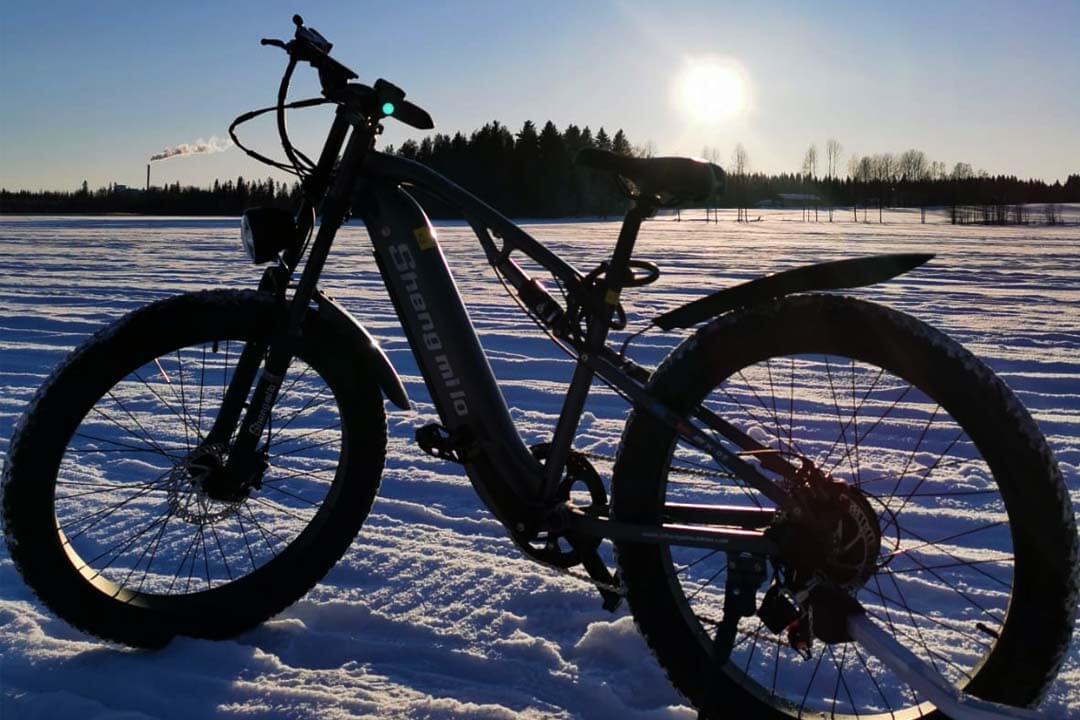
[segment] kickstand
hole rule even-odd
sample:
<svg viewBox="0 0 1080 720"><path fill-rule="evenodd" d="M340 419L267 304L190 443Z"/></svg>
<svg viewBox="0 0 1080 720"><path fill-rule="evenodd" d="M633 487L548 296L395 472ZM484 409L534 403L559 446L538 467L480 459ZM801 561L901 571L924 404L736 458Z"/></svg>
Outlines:
<svg viewBox="0 0 1080 720"><path fill-rule="evenodd" d="M764 559L744 553L727 553L728 563L723 618L717 626L714 638L710 678L715 679L707 688L700 704L698 720L708 720L719 716L723 700L720 681L724 666L728 661L733 650L738 624L741 618L753 615L756 611L756 592L766 578Z"/></svg>

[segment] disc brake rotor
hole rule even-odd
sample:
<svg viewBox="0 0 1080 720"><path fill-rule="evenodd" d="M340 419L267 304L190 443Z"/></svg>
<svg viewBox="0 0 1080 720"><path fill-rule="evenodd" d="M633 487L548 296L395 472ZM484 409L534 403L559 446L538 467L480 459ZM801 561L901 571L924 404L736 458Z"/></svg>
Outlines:
<svg viewBox="0 0 1080 720"><path fill-rule="evenodd" d="M216 522L236 513L243 503L246 497L230 501L223 501L212 498L204 489L205 480L221 468L225 461L225 445L220 443L202 447L188 455L170 471L166 481L168 505L172 514L183 521L197 525L204 525Z"/></svg>

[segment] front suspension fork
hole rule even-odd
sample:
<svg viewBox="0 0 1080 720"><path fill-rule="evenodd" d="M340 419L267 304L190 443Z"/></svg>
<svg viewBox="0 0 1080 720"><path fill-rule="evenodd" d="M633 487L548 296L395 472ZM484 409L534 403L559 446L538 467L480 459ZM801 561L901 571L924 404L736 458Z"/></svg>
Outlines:
<svg viewBox="0 0 1080 720"><path fill-rule="evenodd" d="M270 288L290 274L268 270L259 289L273 289L281 294L283 301L268 342L264 340L250 341L245 345L217 418L206 440L207 444L222 443L227 445L234 436L225 469L226 485L233 493L238 492L256 476L261 460L259 442L264 433L283 381L301 340L303 323L336 233L346 219L362 156L371 146L373 135L365 125L357 123L338 166L333 185L322 204L322 219L307 262L292 298L284 302L284 288ZM318 167L328 176L348 127L356 121L345 111L339 110ZM245 411L244 402L253 383L257 383Z"/></svg>

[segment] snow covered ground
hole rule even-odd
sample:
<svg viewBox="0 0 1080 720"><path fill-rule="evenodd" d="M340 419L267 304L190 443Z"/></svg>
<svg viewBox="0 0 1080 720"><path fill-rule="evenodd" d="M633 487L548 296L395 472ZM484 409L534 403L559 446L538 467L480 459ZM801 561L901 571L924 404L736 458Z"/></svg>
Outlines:
<svg viewBox="0 0 1080 720"><path fill-rule="evenodd" d="M152 654L96 642L55 619L25 588L4 549L0 552L0 716L25 718L354 717L479 717L694 718L660 671L625 610L609 617L590 585L523 560L456 468L423 455L411 441L414 427L434 420L432 407L374 268L363 228L351 226L340 234L322 283L378 337L404 378L415 409L404 412L387 405L390 434L387 467L379 497L360 535L341 562L300 603L253 631L225 643L181 639ZM911 313L950 334L990 364L1025 401L1056 453L1076 507L1080 507L1080 235L1079 227L955 228L932 213L922 225L916 213L885 213L886 225L852 223L838 210L835 223L802 223L798 211L751 211L764 222L739 226L723 213L720 225L660 218L644 228L635 256L655 261L665 270L658 284L624 295L631 326L705 292L767 272L812 262L883 252L936 252L934 262L892 282L854 293ZM242 256L235 219L0 217L0 458L5 455L12 427L35 389L67 352L103 324L149 301L198 288L254 286L259 272ZM548 440L572 365L504 298L468 229L448 223L438 233L523 436L531 443ZM529 224L526 229L584 270L607 256L617 232L617 222ZM595 392L576 445L599 454L614 454L626 409L610 393ZM1053 716L1080 716L1080 648L1074 647L1044 706ZM637 346L638 360L657 363L679 337L649 334Z"/></svg>

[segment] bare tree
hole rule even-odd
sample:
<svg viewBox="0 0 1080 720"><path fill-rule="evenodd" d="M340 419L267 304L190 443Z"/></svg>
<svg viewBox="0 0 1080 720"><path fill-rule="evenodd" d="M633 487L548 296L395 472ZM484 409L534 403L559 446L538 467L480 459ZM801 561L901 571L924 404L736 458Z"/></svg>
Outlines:
<svg viewBox="0 0 1080 720"><path fill-rule="evenodd" d="M899 171L905 181L910 182L917 182L925 180L929 178L929 164L925 154L920 150L910 149L901 154L899 161Z"/></svg>
<svg viewBox="0 0 1080 720"><path fill-rule="evenodd" d="M737 213L737 221L742 222L748 221L744 206L745 202L744 192L745 188L745 176L748 172L749 168L749 156L742 143L737 143L733 152L732 159L732 170L735 178Z"/></svg>
<svg viewBox="0 0 1080 720"><path fill-rule="evenodd" d="M816 174L817 154L817 150L816 145L811 144L804 156L802 170L804 189L806 191L805 183L813 180ZM806 197L804 192L803 204L803 221L808 220L809 213L809 209ZM816 204L815 206L815 220L816 218Z"/></svg>
<svg viewBox="0 0 1080 720"><path fill-rule="evenodd" d="M849 158L848 165L848 173L849 177L852 181L861 182L862 178L862 167L864 158L862 158L855 153ZM852 205L854 222L858 223L857 206L857 201L853 199Z"/></svg>
<svg viewBox="0 0 1080 720"><path fill-rule="evenodd" d="M804 156L802 171L805 176L812 179L816 174L817 151L816 145L812 144L811 145Z"/></svg>
<svg viewBox="0 0 1080 720"><path fill-rule="evenodd" d="M632 152L635 157L651 158L656 155L656 149L655 144L651 139L642 144L634 147Z"/></svg>
<svg viewBox="0 0 1080 720"><path fill-rule="evenodd" d="M899 174L900 163L898 158L891 153L885 153L874 156L876 167L876 178L878 182L878 188L879 224L883 224L883 210L885 191L897 181Z"/></svg>
<svg viewBox="0 0 1080 720"><path fill-rule="evenodd" d="M828 178L835 178L838 169L839 161L842 151L842 145L835 138L830 138L825 145L825 151L827 164Z"/></svg>
<svg viewBox="0 0 1080 720"><path fill-rule="evenodd" d="M827 169L827 177L831 184L835 179L840 157L842 151L842 147L838 140L831 138L825 143L825 150ZM830 191L829 206L829 221L833 222L833 201L831 197L832 193Z"/></svg>
<svg viewBox="0 0 1080 720"><path fill-rule="evenodd" d="M956 162L950 176L954 180L963 180L975 178L975 174L970 163Z"/></svg>
<svg viewBox="0 0 1080 720"><path fill-rule="evenodd" d="M717 148L705 145L702 152L702 157L707 161L717 165L720 165L721 154L719 148ZM715 195L709 200L710 204L706 206L706 222L708 223L710 219L710 211L718 224L719 218L718 209L715 205Z"/></svg>
<svg viewBox="0 0 1080 720"><path fill-rule="evenodd" d="M902 204L911 204L911 199L916 199L920 208L921 222L925 223L925 190L918 185L929 179L930 175L930 164L926 156L921 150L909 149L901 154L899 160L899 171L908 193Z"/></svg>

